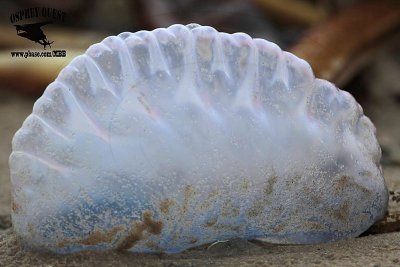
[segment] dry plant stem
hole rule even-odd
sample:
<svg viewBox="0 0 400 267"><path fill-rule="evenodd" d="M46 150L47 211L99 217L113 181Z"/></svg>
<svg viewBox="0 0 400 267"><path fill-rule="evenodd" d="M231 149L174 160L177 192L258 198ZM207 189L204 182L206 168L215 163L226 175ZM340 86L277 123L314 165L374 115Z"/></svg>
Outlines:
<svg viewBox="0 0 400 267"><path fill-rule="evenodd" d="M8 215L0 215L0 230L2 230L7 229L11 227L11 217L8 213Z"/></svg>
<svg viewBox="0 0 400 267"><path fill-rule="evenodd" d="M245 16L249 14L243 14L243 11L248 4L246 1L236 0L221 0L217 2L211 7L209 3L207 4L200 0L193 0L180 2L174 1L152 0L142 0L131 2L131 12L136 14L134 23L141 28L150 30L156 28L163 27L177 23L181 23L186 24L194 22L203 25L207 25L217 27L220 29L224 28L225 22L234 20L239 16ZM194 9L193 6L200 7Z"/></svg>
<svg viewBox="0 0 400 267"><path fill-rule="evenodd" d="M322 20L326 17L326 11L320 6L314 5L306 1L300 0L282 0L278 1L274 0L254 0L260 6L270 15L272 15L281 20L285 22L290 22L302 25L310 25L315 24Z"/></svg>
<svg viewBox="0 0 400 267"><path fill-rule="evenodd" d="M62 68L63 68L75 57L80 54L84 53L84 50L67 49L67 57L51 58L53 57L47 58L18 58L12 57L9 50L0 52L0 88L21 92L27 95L40 96L49 83L55 79ZM28 50L25 48L15 48L11 51L23 51Z"/></svg>
<svg viewBox="0 0 400 267"><path fill-rule="evenodd" d="M377 222L362 235L367 235L378 234L395 232L400 231L400 213L395 213L391 214L387 213L383 219Z"/></svg>
<svg viewBox="0 0 400 267"><path fill-rule="evenodd" d="M400 25L400 3L395 1L373 1L371 2L364 2L344 10L328 20L324 23L312 28L290 51L300 57L308 61L313 68L314 72L317 77L329 80L336 83L341 86L350 78L347 72L355 72L355 66L350 63L361 58L364 63L373 57L373 48L380 47L380 44L384 43L389 35L396 32ZM364 64L356 64L358 68Z"/></svg>

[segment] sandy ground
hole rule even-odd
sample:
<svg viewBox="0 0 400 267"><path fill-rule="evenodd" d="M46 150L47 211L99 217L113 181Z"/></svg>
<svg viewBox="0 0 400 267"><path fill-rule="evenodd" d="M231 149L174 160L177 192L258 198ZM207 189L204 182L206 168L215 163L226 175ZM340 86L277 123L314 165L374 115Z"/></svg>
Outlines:
<svg viewBox="0 0 400 267"><path fill-rule="evenodd" d="M0 266L161 266L203 266L207 265L224 266L334 266L400 266L400 221L395 215L400 213L400 201L396 202L396 195L400 193L400 125L399 121L400 113L400 86L398 82L398 72L389 73L385 70L392 68L395 63L388 56L369 69L368 77L375 77L367 83L370 85L363 94L368 95L361 103L364 107L365 113L371 117L378 129L378 138L382 146L385 178L390 191L393 191L389 205L390 216L384 223L369 232L375 234L329 244L294 246L273 245L256 241L235 240L210 246L205 246L174 255L158 254L147 255L117 252L98 253L88 252L64 256L49 255L26 251L20 248L18 241L10 228L10 187L8 163L8 157L11 151L11 140L13 135L31 111L34 100L12 93L6 93L1 90L0 101ZM395 70L400 68L395 66Z"/></svg>
<svg viewBox="0 0 400 267"><path fill-rule="evenodd" d="M138 266L267 266L393 266L400 265L400 233L376 235L337 242L332 244L289 246L255 243L243 240L236 240L224 243L220 243L208 248L206 246L178 254L169 255L163 254L139 254L116 252L99 253L87 252L64 256L58 256L21 251L11 231L8 230L0 234L0 258L3 265L20 266Z"/></svg>

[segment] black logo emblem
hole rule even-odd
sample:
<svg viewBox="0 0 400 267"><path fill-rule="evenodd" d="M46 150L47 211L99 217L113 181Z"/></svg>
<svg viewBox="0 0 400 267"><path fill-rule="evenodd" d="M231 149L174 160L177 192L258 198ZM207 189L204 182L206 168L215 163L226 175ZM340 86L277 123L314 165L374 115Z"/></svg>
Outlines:
<svg viewBox="0 0 400 267"><path fill-rule="evenodd" d="M43 46L45 50L48 45L51 49L51 44L55 41L49 41L41 28L42 26L53 23L51 22L48 21L44 22L34 23L30 24L14 25L16 27L17 35L26 38L42 45L44 45Z"/></svg>

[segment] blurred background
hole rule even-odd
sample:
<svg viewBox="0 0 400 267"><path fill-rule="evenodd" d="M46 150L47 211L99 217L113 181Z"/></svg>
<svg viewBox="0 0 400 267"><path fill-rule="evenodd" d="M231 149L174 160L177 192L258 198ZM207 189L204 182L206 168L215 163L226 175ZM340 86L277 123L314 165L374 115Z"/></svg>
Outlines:
<svg viewBox="0 0 400 267"><path fill-rule="evenodd" d="M10 211L8 157L11 151L11 142L12 136L32 109L34 101L41 95L48 84L53 81L61 69L75 56L82 53L91 45L110 35L116 35L124 31L150 30L160 27L167 27L175 23L187 24L192 22L212 26L218 30L230 33L237 32L244 32L255 38L263 38L276 43L283 49L307 60L311 65L317 77L329 80L342 89L350 92L364 108L364 112L371 118L377 128L377 132L383 155L382 162L391 195L391 216L400 210L396 205L400 204L400 19L400 1L324 0L221 0L217 1L205 0L119 0L111 1L89 0L54 1L36 0L1 0L0 5L0 184L0 215L8 215ZM10 16L16 12L34 7L48 7L65 12L65 21L51 20L53 23L41 27L49 41L55 41L45 51L65 50L68 56L57 58L18 58L10 56L12 51L44 51L43 46L28 39L17 35L16 28L10 20ZM44 21L40 18L33 18L13 23L20 24ZM400 229L398 221L395 229Z"/></svg>

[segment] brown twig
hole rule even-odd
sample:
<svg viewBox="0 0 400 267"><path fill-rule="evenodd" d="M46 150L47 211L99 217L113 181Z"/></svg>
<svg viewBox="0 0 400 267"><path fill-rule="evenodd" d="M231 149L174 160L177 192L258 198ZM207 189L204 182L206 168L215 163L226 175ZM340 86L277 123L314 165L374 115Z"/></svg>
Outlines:
<svg viewBox="0 0 400 267"><path fill-rule="evenodd" d="M10 228L12 225L11 220L11 216L9 215L0 215L0 230L2 230Z"/></svg>
<svg viewBox="0 0 400 267"><path fill-rule="evenodd" d="M314 5L308 2L300 0L278 0L280 1L272 0L255 0L256 3L265 10L268 14L273 16L278 19L285 22L290 22L303 25L311 25L315 24L319 22L325 18L327 14L325 10L320 6Z"/></svg>
<svg viewBox="0 0 400 267"><path fill-rule="evenodd" d="M400 213L393 213L391 214L386 214L386 216L381 220L377 222L373 225L365 232L361 235L364 236L378 234L396 232L400 231Z"/></svg>
<svg viewBox="0 0 400 267"><path fill-rule="evenodd" d="M67 65L73 58L80 54L84 53L84 50L67 49L66 57L52 58L18 58L12 57L10 51L4 51L0 52L0 86L7 89L21 92L27 95L40 96L48 84L56 78L61 69ZM13 48L12 51L24 51L24 49Z"/></svg>
<svg viewBox="0 0 400 267"><path fill-rule="evenodd" d="M375 49L374 48L387 41L387 37L398 30L400 25L400 6L399 2L393 1L370 1L361 3L344 10L320 25L313 28L294 46L292 47L291 52L308 61L313 68L316 76L322 78L335 82L340 86L349 80L350 76L355 73L358 69L373 57Z"/></svg>

